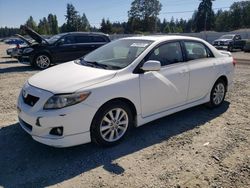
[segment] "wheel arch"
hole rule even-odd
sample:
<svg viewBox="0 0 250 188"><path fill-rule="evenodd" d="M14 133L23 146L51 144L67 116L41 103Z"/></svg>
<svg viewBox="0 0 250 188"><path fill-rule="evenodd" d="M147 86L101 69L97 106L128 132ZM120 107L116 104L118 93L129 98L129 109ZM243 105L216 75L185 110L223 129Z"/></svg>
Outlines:
<svg viewBox="0 0 250 188"><path fill-rule="evenodd" d="M216 81L215 83L220 80L224 81L224 82L226 85L226 92L228 88L228 79L225 75L221 75Z"/></svg>
<svg viewBox="0 0 250 188"><path fill-rule="evenodd" d="M38 56L43 54L48 56L50 59L52 65L53 63L53 58L50 52L46 50L42 51L40 51L35 54L33 60L33 64L34 62Z"/></svg>
<svg viewBox="0 0 250 188"><path fill-rule="evenodd" d="M130 100L126 98L122 97L117 97L119 98L114 98L107 101L99 107L95 114L91 124L91 126L96 116L102 108L108 104L112 103L113 102L122 102L128 105L130 109L133 116L133 125L136 126L137 126L137 110L135 104Z"/></svg>

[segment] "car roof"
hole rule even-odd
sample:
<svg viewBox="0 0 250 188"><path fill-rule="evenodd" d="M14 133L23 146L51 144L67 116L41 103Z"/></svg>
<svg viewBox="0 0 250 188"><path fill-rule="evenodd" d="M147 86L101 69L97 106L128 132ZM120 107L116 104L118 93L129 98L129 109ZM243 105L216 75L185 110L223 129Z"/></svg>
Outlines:
<svg viewBox="0 0 250 188"><path fill-rule="evenodd" d="M152 35L148 36L142 36L128 37L123 39L143 40L148 40L158 42L169 40L190 40L203 41L203 40L198 38L186 36L172 35Z"/></svg>
<svg viewBox="0 0 250 188"><path fill-rule="evenodd" d="M101 32L70 32L66 33L62 33L66 35L68 34L77 35L95 35L108 36L108 35Z"/></svg>

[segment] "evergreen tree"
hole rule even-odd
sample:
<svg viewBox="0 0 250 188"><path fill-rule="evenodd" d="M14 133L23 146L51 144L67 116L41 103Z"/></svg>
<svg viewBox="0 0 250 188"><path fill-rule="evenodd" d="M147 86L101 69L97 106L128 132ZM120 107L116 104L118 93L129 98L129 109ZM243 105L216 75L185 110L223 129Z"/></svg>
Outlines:
<svg viewBox="0 0 250 188"><path fill-rule="evenodd" d="M109 20L108 18L107 21L103 18L101 24L101 29L100 27L101 32L106 33L111 33L112 31L112 25L110 21Z"/></svg>
<svg viewBox="0 0 250 188"><path fill-rule="evenodd" d="M216 1L214 0L201 0L201 4L200 2L198 9L195 19L196 32L197 31L199 32L205 30L209 30L213 29L214 25L214 13L212 9L212 1Z"/></svg>
<svg viewBox="0 0 250 188"><path fill-rule="evenodd" d="M30 16L26 22L25 25L36 31L37 31L37 25L32 16Z"/></svg>
<svg viewBox="0 0 250 188"><path fill-rule="evenodd" d="M78 30L79 18L78 11L76 11L75 7L71 4L67 4L67 12L65 16L66 20L66 28L68 29L65 29L69 32L76 31Z"/></svg>
<svg viewBox="0 0 250 188"><path fill-rule="evenodd" d="M159 0L134 0L131 4L131 8L129 12L128 13L129 21L128 21L131 26L132 30L144 31L151 32L156 32L157 30L157 18L161 10L162 6Z"/></svg>
<svg viewBox="0 0 250 188"><path fill-rule="evenodd" d="M81 18L81 22L82 26L80 27L82 27L82 31L90 31L90 25L88 20L85 14L83 13L82 17Z"/></svg>

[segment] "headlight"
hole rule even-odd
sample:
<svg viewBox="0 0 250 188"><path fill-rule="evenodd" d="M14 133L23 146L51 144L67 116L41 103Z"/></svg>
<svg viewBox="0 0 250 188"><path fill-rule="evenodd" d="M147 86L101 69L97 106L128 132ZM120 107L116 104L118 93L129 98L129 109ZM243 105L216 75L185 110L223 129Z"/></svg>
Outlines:
<svg viewBox="0 0 250 188"><path fill-rule="evenodd" d="M48 99L44 106L44 108L45 110L50 109L58 109L63 108L65 107L74 105L83 101L90 95L90 92L81 92L77 93L69 94L55 95Z"/></svg>
<svg viewBox="0 0 250 188"><path fill-rule="evenodd" d="M26 54L31 52L35 49L31 48L25 48L23 51L24 54Z"/></svg>

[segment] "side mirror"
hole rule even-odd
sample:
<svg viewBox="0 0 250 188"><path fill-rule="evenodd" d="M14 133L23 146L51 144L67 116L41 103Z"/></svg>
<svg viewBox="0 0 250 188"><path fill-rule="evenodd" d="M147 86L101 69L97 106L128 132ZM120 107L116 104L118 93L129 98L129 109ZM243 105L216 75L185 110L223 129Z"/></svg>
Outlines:
<svg viewBox="0 0 250 188"><path fill-rule="evenodd" d="M161 68L161 63L158 61L152 60L148 60L150 61L145 62L141 68L141 70L146 71L144 72L151 71L159 71Z"/></svg>
<svg viewBox="0 0 250 188"><path fill-rule="evenodd" d="M62 41L58 41L55 45L56 46L61 46L63 44Z"/></svg>

